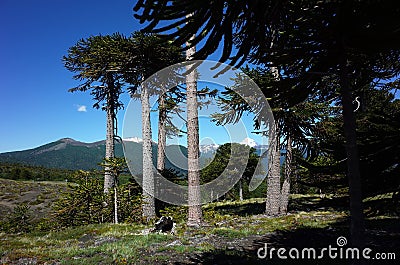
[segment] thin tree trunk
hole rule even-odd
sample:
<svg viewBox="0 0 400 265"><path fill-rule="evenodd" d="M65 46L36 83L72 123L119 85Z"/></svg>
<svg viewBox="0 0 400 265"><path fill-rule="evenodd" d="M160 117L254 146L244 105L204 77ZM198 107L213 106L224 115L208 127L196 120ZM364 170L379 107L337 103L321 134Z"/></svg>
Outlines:
<svg viewBox="0 0 400 265"><path fill-rule="evenodd" d="M352 95L348 76L347 61L344 60L342 64L340 77L341 95L343 110L344 130L345 134L347 158L348 176L350 200L350 209L351 221L350 226L351 242L354 247L362 248L364 245L364 234L365 230L362 200L362 193L361 180L359 166L359 158L356 140L356 125L355 116L353 110L352 99Z"/></svg>
<svg viewBox="0 0 400 265"><path fill-rule="evenodd" d="M242 179L240 179L239 182L239 197L240 201L243 201L243 190L242 183Z"/></svg>
<svg viewBox="0 0 400 265"><path fill-rule="evenodd" d="M106 151L105 158L107 159L111 159L115 157L114 133L115 131L114 121L115 117L115 111L112 97L112 93L108 93L106 116L107 114L106 129ZM104 185L104 193L108 193L111 188L115 185L115 177L113 173L111 172L110 168L106 166L105 168ZM113 89L111 88L109 87L109 89Z"/></svg>
<svg viewBox="0 0 400 265"><path fill-rule="evenodd" d="M158 126L158 137L157 160L157 170L161 175L165 168L165 157L166 135L166 127L167 111L165 107L165 99L166 95L164 90L162 89L159 99L159 105L158 107L159 111ZM155 184L156 194L163 194L164 192L163 188L160 183L159 176L157 173L155 180ZM159 199L155 199L155 208L157 214L160 214L160 210L162 209L163 204Z"/></svg>
<svg viewBox="0 0 400 265"><path fill-rule="evenodd" d="M196 79L197 72L193 70L186 75L187 109L187 135L188 157L188 205L189 203L187 226L200 226L202 222L201 197L200 192L200 182L199 159L199 136L198 113L197 90L197 84ZM193 47L186 51L186 60L191 60L197 48ZM189 70L190 66L186 69Z"/></svg>
<svg viewBox="0 0 400 265"><path fill-rule="evenodd" d="M160 92L162 93L159 99L159 109L158 130L158 140L157 161L157 168L159 172L163 171L165 167L165 157L166 135L166 124L167 112L165 106L165 91Z"/></svg>
<svg viewBox="0 0 400 265"><path fill-rule="evenodd" d="M142 127L143 149L143 203L142 207L143 211L143 217L145 217L147 221L155 217L155 201L153 196L154 194L154 180L152 156L152 138L150 118L149 92L147 86L142 86L141 96L142 108Z"/></svg>
<svg viewBox="0 0 400 265"><path fill-rule="evenodd" d="M279 216L280 198L280 160L279 135L278 131L277 124L275 124L275 132L271 133L269 138L270 146L269 171L269 175L267 179L267 188L266 209L266 214L269 216Z"/></svg>
<svg viewBox="0 0 400 265"><path fill-rule="evenodd" d="M284 178L281 190L280 210L280 214L282 215L286 215L288 207L290 191L290 183L292 172L292 140L290 135L288 135L287 138L287 143L285 161L285 171Z"/></svg>
<svg viewBox="0 0 400 265"><path fill-rule="evenodd" d="M118 224L118 211L117 196L117 188L115 184L114 189L114 223L117 224Z"/></svg>

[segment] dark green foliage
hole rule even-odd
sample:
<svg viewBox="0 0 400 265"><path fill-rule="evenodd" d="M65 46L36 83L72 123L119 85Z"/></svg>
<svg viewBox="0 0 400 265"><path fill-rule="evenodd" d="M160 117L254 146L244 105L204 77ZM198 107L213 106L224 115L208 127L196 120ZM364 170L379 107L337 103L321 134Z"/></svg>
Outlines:
<svg viewBox="0 0 400 265"><path fill-rule="evenodd" d="M179 171L171 168L165 168L161 173L162 176L172 182L181 185L187 185L187 176L183 174Z"/></svg>
<svg viewBox="0 0 400 265"><path fill-rule="evenodd" d="M115 176L116 178L116 183L118 184L119 179L117 178L123 173L127 173L128 171L128 167L125 161L125 158L123 157L114 157L110 158L104 158L102 163L99 164L103 169L104 172L108 172Z"/></svg>
<svg viewBox="0 0 400 265"><path fill-rule="evenodd" d="M99 179L88 172L80 171L75 175L74 182L77 184L70 185L71 191L60 195L59 199L55 204L54 208L55 212L54 217L57 221L60 227L65 227L82 225L94 223L112 222L112 213L108 214L104 211L107 209L103 203L109 201L103 191L103 184Z"/></svg>
<svg viewBox="0 0 400 265"><path fill-rule="evenodd" d="M347 180L345 176L345 165L332 157L331 155L327 154L318 156L311 159L307 159L301 156L301 154L297 153L296 158L297 163L296 168L296 174L292 179L292 192L299 194L314 194L319 193L342 194L348 192L347 184Z"/></svg>
<svg viewBox="0 0 400 265"><path fill-rule="evenodd" d="M205 168L201 170L201 179L202 183L206 183L211 181L217 178L227 167L231 157L231 148L235 148L235 153L238 154L241 149L246 150L248 149L248 153L247 157L248 159L246 167L242 177L248 181L252 176L257 165L259 156L256 153L256 149L252 148L247 148L241 144L235 143L227 143L220 146L217 150L214 158ZM244 154L244 158L246 158L246 154Z"/></svg>
<svg viewBox="0 0 400 265"><path fill-rule="evenodd" d="M176 42L180 45L190 40L194 34L195 38L190 45L197 45L202 39L208 40L200 45L203 46L198 50L196 58L203 58L212 53L218 48L218 44L223 40L224 46L220 61L226 61L231 55L233 46L234 30L248 40L248 44L253 44L254 39L263 43L268 41L265 35L267 27L255 24L261 20L267 25L270 21L272 15L277 16L273 13L282 6L276 3L271 7L272 3L261 1L253 1L251 5L244 1L238 1L234 2L226 1L210 1L205 3L197 1L139 1L135 7L135 11L142 11L142 14L135 14L135 17L139 19L141 23L150 22L145 31L163 32L168 30L172 39L176 38ZM251 50L251 45L247 45L239 49L237 56L233 59L232 66L240 59L246 60L246 54ZM158 23L162 23L161 27L157 29ZM250 15L251 19L247 20Z"/></svg>
<svg viewBox="0 0 400 265"><path fill-rule="evenodd" d="M199 48L195 58L205 58L219 48L218 44L223 43L223 50L219 61L231 60L230 64L241 64L249 59L249 55L253 53L252 59L257 62L276 63L278 59L283 65L287 63L291 69L302 69L304 76L304 84L313 82L320 77L320 72L310 75L306 73L316 68L325 72L331 70L329 64L337 64L343 51L358 52L369 55L392 49L398 49L400 41L400 35L395 22L400 15L399 3L395 1L383 2L379 0L371 1L322 1L316 0L308 1L292 1L258 0L249 3L245 1L208 1L204 2L180 0L164 1L143 0L138 2L135 8L135 16L142 23L149 22L144 30L150 32L168 32L170 37L179 45L183 44L195 35L195 39L191 41L191 45L199 44ZM298 97L305 95L302 90L298 90ZM319 58L316 62L309 58Z"/></svg>
<svg viewBox="0 0 400 265"><path fill-rule="evenodd" d="M82 171L78 171L74 177L74 183L69 185L71 190L60 195L59 200L55 203L54 210L54 217L59 227L64 227L104 223L113 221L114 203L114 192L112 188L108 194L104 194L103 189L103 182L99 176L92 172ZM133 181L123 185L119 185L117 189L118 197L118 217L120 222L137 222L141 221L141 196L138 185Z"/></svg>
<svg viewBox="0 0 400 265"><path fill-rule="evenodd" d="M36 166L14 163L0 162L0 177L2 178L16 180L29 180L42 181L46 180L55 181L62 181L69 180L72 173L72 171L68 170L59 169L51 168L46 168L42 166Z"/></svg>
<svg viewBox="0 0 400 265"><path fill-rule="evenodd" d="M29 232L33 229L30 206L27 204L23 203L18 205L14 207L13 212L8 216L6 220L2 222L1 227L0 227L3 231L12 233Z"/></svg>
<svg viewBox="0 0 400 265"><path fill-rule="evenodd" d="M138 190L138 185L136 185L129 183L118 187L118 218L120 222L135 223L142 223L142 197Z"/></svg>
<svg viewBox="0 0 400 265"><path fill-rule="evenodd" d="M200 174L202 183L207 183L217 178L226 170L228 170L226 173L235 174L234 169L231 173L227 168L229 162L231 158L231 148L235 148L234 149L233 153L238 154L242 150L247 153L247 157L244 153L240 158L235 155L234 159L239 159L240 161L232 161L231 164L239 166L242 162L246 163L244 172L241 178L244 188L247 189L244 193L244 196L247 198L252 196L248 191L248 183L253 175L256 167L259 160L259 157L256 152L256 149L247 147L237 143L227 143L220 146L217 150L214 158L206 167L201 170ZM238 184L236 184L234 188L227 193L225 197L231 199L238 199ZM241 158L247 158L247 161L242 161L241 162Z"/></svg>
<svg viewBox="0 0 400 265"><path fill-rule="evenodd" d="M397 190L400 188L399 171L400 138L399 130L400 126L399 122L400 118L400 100L394 98L394 94L386 91L381 91L375 88L367 87L360 91L360 96L361 104L360 108L356 113L357 135L357 143L359 147L360 155L360 166L362 177L364 197L379 193ZM325 154L326 159L333 161L342 161L331 164L330 167L309 167L310 170L318 174L325 173L337 174L344 173L345 169L345 164L346 152L343 144L344 140L342 113L340 112L335 115L324 119L317 126L317 130L315 136L315 140L320 151Z"/></svg>
<svg viewBox="0 0 400 265"><path fill-rule="evenodd" d="M183 223L187 221L187 219L188 207L184 206L169 206L162 210L160 210L160 215L163 216L169 216L177 223Z"/></svg>
<svg viewBox="0 0 400 265"><path fill-rule="evenodd" d="M62 58L65 68L72 72L76 73L73 78L83 82L82 84L69 90L70 92L91 90L91 94L95 102L93 108L100 108L104 110L110 109L116 112L118 109L122 108L122 104L119 100L119 96L122 92L122 86L124 85L123 72L126 68L126 63L129 51L129 40L124 36L118 33L112 35L100 36L92 36L86 39L81 39L73 46L69 48L68 55Z"/></svg>
<svg viewBox="0 0 400 265"><path fill-rule="evenodd" d="M187 176L186 176L182 174L178 171L174 169L166 168L161 173L162 176L168 180L176 184L187 186ZM155 204L156 210L156 214L157 216L161 216L164 214L162 213L167 207L171 207L171 205L170 204L157 199L156 198ZM155 186L159 188L161 184L157 183L157 175L155 175ZM166 191L165 191L163 192L168 192Z"/></svg>

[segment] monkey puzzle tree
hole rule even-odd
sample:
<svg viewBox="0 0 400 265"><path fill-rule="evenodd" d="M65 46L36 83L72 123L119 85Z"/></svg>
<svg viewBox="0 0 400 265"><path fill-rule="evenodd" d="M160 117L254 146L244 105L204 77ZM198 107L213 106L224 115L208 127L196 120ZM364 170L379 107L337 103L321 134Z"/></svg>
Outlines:
<svg viewBox="0 0 400 265"><path fill-rule="evenodd" d="M201 199L200 188L199 152L199 130L198 117L197 86L197 73L196 69L191 69L190 63L186 68L188 71L186 78L186 95L187 117L187 135L188 157L188 202L189 206L188 213L188 218L187 222L188 226L197 226L201 225L202 221ZM197 48L193 46L186 50L186 60L188 61L192 60ZM190 40L194 39L194 36L186 43L187 47L191 45ZM189 17L192 14L188 14Z"/></svg>
<svg viewBox="0 0 400 265"><path fill-rule="evenodd" d="M269 131L268 169L267 180L268 184L266 204L266 215L275 216L282 214L286 214L290 189L290 183L292 152L291 152L293 144L303 152L307 152L311 144L309 137L312 133L315 123L323 117L327 115L329 109L328 104L319 103L311 98L294 106L290 107L286 101L277 97L280 84L287 81L283 78L278 78L268 69L256 68L250 69L246 66L243 70L259 87L268 99L274 115L275 126L275 130ZM231 89L226 89L219 99L219 103L222 107L223 112L215 115L214 118L218 125L238 121L244 113L253 111L247 103L247 102ZM233 87L237 89L244 89L246 84L241 82L241 78L235 78ZM285 172L281 175L281 151L286 149L285 156ZM256 118L254 126L258 130L259 125ZM267 132L257 130L261 133L264 134Z"/></svg>
<svg viewBox="0 0 400 265"><path fill-rule="evenodd" d="M153 74L162 69L178 62L182 61L182 55L178 47L175 46L161 37L153 34L145 34L135 31L129 39L130 51L126 67L125 76L125 81L133 86L128 89L132 97L140 86L140 99L142 103L142 127L143 149L143 197L143 216L148 220L155 217L154 180L153 162L152 141L152 136L150 118L150 106L149 99L151 95L159 95L159 102L163 105L166 91L164 87L157 87L157 84L152 84L151 88L149 84L144 82L149 77ZM160 106L161 115L164 119L163 110L163 106ZM163 131L163 128L158 129ZM163 127L164 123L160 125Z"/></svg>
<svg viewBox="0 0 400 265"><path fill-rule="evenodd" d="M400 15L400 3L396 1L382 3L380 0L368 1L327 1L312 0L296 1L257 0L250 3L246 1L209 1L206 5L204 2L180 0L172 1L141 1L137 3L134 10L138 11L142 9L142 14L136 16L142 23L146 21L151 22L144 30L156 32L170 31L172 37L176 38L178 44L187 41L196 33L196 37L190 44L195 45L202 40L207 39L194 57L203 58L217 50L219 44L223 39L223 50L220 61L231 59L231 64L242 65L252 52L252 62L267 64L287 65L286 72L292 85L281 89L281 96L296 94L292 99L292 104L305 100L313 91L322 90L328 93L339 92L342 105L346 144L350 200L351 223L350 227L353 246L362 247L364 230L361 194L361 180L355 130L356 126L352 105L353 95L358 85L355 81L357 75L362 75L365 69L389 70L390 74L383 75L386 79L396 76L399 72L399 59L400 33L397 23L393 23ZM339 87L320 87L321 79L335 75L339 78ZM385 58L387 62L383 65L376 64L379 60L366 60L375 57ZM190 20L185 16L193 14ZM163 21L161 28L155 28ZM237 48L232 55L234 45ZM166 19L170 23L163 23ZM273 42L274 48L270 49Z"/></svg>
<svg viewBox="0 0 400 265"><path fill-rule="evenodd" d="M94 108L100 108L107 113L106 151L105 158L110 159L114 158L114 144L116 116L118 109L122 108L122 104L119 99L124 83L123 73L122 71L127 57L127 39L119 33L114 33L116 34L103 36L101 35L79 40L76 44L68 49L68 54L62 58L65 67L70 71L76 73L72 78L84 82L69 90L71 92L80 91L84 92L90 90L95 101ZM108 193L109 189L115 185L115 177L110 170L105 170L104 185L104 192Z"/></svg>
<svg viewBox="0 0 400 265"><path fill-rule="evenodd" d="M210 182L219 177L225 170L229 170L228 166L230 159L234 161L230 162L238 168L244 168L243 173L239 180L238 186L239 194L239 200L243 195L243 183L248 183L253 176L257 166L259 159L258 155L255 148L252 148L242 144L236 143L226 143L218 147L216 151L215 156L209 164L204 168L200 171L201 177L201 182L204 183ZM238 172L237 170L233 169L232 175ZM236 154L242 154L239 156ZM245 163L247 164L240 164Z"/></svg>
<svg viewBox="0 0 400 265"><path fill-rule="evenodd" d="M114 199L114 223L118 225L118 202L117 185L119 180L119 176L123 173L127 172L127 166L124 158L117 157L113 157L113 158L104 159L103 163L100 164L100 166L104 167L104 171L108 171L115 177L114 194L113 193Z"/></svg>

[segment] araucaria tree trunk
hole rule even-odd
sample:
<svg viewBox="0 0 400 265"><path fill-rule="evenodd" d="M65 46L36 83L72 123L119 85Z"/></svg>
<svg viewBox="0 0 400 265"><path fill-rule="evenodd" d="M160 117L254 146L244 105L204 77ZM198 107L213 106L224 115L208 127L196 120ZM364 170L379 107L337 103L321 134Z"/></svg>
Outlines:
<svg viewBox="0 0 400 265"><path fill-rule="evenodd" d="M199 136L198 113L197 90L197 73L195 70L191 70L186 77L187 110L187 136L188 158L188 205L189 203L187 226L200 226L202 222L201 197L200 192L200 182L199 159ZM194 46L186 51L186 59L191 60L196 50ZM190 65L187 68L188 71L190 69Z"/></svg>
<svg viewBox="0 0 400 265"><path fill-rule="evenodd" d="M269 136L269 166L267 181L267 187L266 210L266 214L269 216L275 216L279 215L280 201L281 197L280 178L280 141L279 124L277 120L271 125ZM280 80L279 69L276 67L271 67L270 70L276 80Z"/></svg>
<svg viewBox="0 0 400 265"><path fill-rule="evenodd" d="M288 207L290 191L290 183L292 172L292 140L290 135L288 135L287 138L286 154L285 159L285 168L284 177L281 190L280 209L280 214L282 215L286 215Z"/></svg>
<svg viewBox="0 0 400 265"><path fill-rule="evenodd" d="M166 135L166 127L167 112L165 106L165 91L161 91L161 94L159 98L159 109L158 130L158 140L157 161L157 170L161 172L164 170L165 166L165 157Z"/></svg>
<svg viewBox="0 0 400 265"><path fill-rule="evenodd" d="M157 170L161 175L165 168L165 158L166 136L166 129L167 111L165 105L165 99L166 95L164 90L161 90L161 93L159 97L158 104L159 104L158 111L159 115L158 122L158 137L157 160ZM161 194L165 192L159 180L160 175L155 173L155 190L157 194L161 193ZM162 206L161 201L155 198L155 204L156 212L158 215L160 210Z"/></svg>
<svg viewBox="0 0 400 265"><path fill-rule="evenodd" d="M238 185L239 183L239 200L242 201L243 201L243 190L242 183L242 179L240 179Z"/></svg>
<svg viewBox="0 0 400 265"><path fill-rule="evenodd" d="M275 130L272 129L269 137L269 146L270 150L269 161L269 167L267 181L267 187L266 210L266 214L269 216L279 216L280 200L281 196L280 181L280 143L278 129L278 125L274 123Z"/></svg>
<svg viewBox="0 0 400 265"><path fill-rule="evenodd" d="M115 157L114 132L115 134L115 117L116 119L114 103L115 99L113 98L112 87L109 87L109 91L107 97L107 104L106 111L107 115L106 128L106 150L105 159L111 159ZM114 175L111 171L109 167L105 166L104 187L104 193L108 193L110 189L114 187L116 181ZM109 86L112 86L110 82Z"/></svg>
<svg viewBox="0 0 400 265"><path fill-rule="evenodd" d="M154 180L152 156L152 138L150 118L150 112L149 93L148 88L144 85L141 92L142 114L142 127L143 149L143 203L142 207L143 211L143 215L148 221L155 217L155 209L154 188Z"/></svg>
<svg viewBox="0 0 400 265"><path fill-rule="evenodd" d="M348 74L348 69L347 62L344 58L341 67L340 83L341 89L341 97L343 108L343 116L346 145L348 174L350 201L350 210L351 220L350 224L351 242L354 247L362 248L364 245L364 234L365 230L364 221L362 200L361 181L359 165L359 158L356 140L356 125L354 111L353 112L352 96Z"/></svg>

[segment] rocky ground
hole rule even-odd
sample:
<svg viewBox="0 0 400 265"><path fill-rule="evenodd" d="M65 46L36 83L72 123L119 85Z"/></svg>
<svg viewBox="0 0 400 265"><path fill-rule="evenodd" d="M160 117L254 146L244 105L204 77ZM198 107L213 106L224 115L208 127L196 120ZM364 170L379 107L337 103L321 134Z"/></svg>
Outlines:
<svg viewBox="0 0 400 265"><path fill-rule="evenodd" d="M256 252L267 243L268 247L289 249L295 247L300 249L310 247L320 249L330 246L337 246L337 237L345 237L349 242L348 215L348 198L344 196L329 196L322 198L317 195L291 196L290 212L287 216L271 218L261 214L266 207L263 199L240 202L225 202L209 205L204 208L206 225L200 228L187 228L184 221L179 222L174 235L149 233L151 227L134 224L124 224L116 225L110 224L90 225L55 231L36 232L25 234L10 234L0 233L0 264L55 264L173 264L336 264L349 264L348 260L335 259L315 260L297 260L259 259ZM385 260L384 264L399 264L400 254L400 220L390 207L384 207L386 201L391 199L390 195L369 198L365 202L367 219L366 224L367 228L366 245L375 252L394 252L398 260ZM57 193L64 191L68 186L63 183L18 182L0 179L0 207L5 215L18 203L28 203L34 209L37 216L45 216ZM366 262L366 264L378 264L375 260Z"/></svg>

